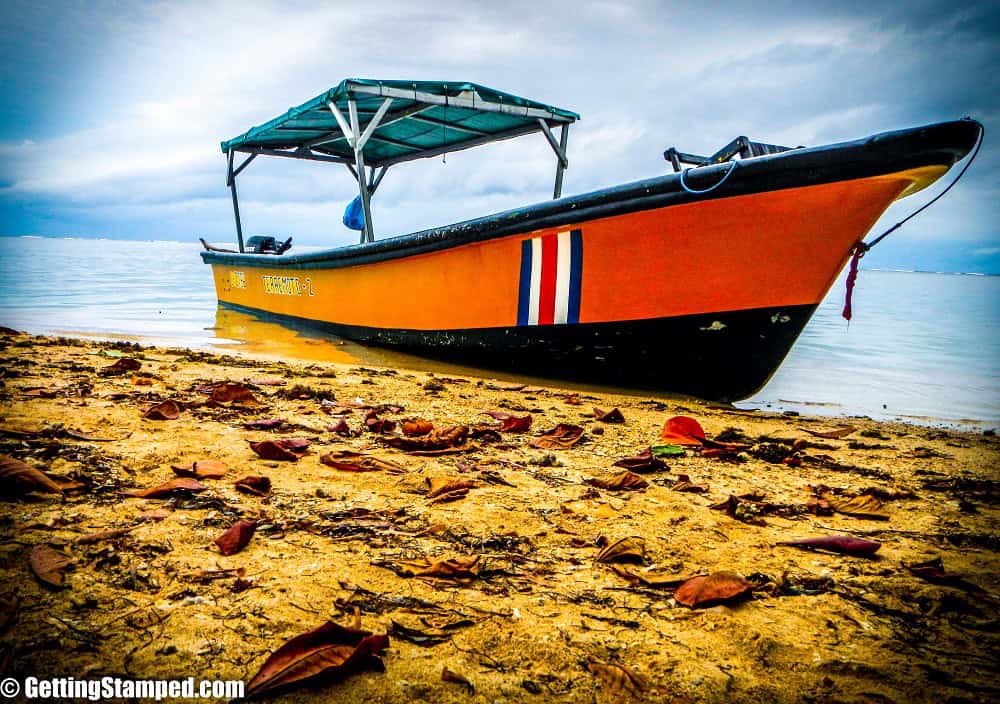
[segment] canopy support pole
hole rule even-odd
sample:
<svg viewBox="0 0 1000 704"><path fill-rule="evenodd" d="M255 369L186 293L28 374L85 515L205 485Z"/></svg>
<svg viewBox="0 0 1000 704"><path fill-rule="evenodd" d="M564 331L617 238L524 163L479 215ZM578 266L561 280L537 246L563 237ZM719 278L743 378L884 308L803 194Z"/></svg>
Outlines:
<svg viewBox="0 0 1000 704"><path fill-rule="evenodd" d="M553 199L560 199L562 190L564 172L568 165L568 160L566 160L565 155L567 152L569 124L565 124L561 126L560 143L560 150L563 158L558 161L554 187Z"/></svg>
<svg viewBox="0 0 1000 704"><path fill-rule="evenodd" d="M233 169L234 155L233 151L228 151L227 182L231 190L238 244L238 249L241 254L245 251L238 203L238 199L236 185L236 174ZM248 159L242 164L237 172L240 171L252 160L253 156Z"/></svg>
<svg viewBox="0 0 1000 704"><path fill-rule="evenodd" d="M566 151L568 140L568 124L564 123L561 127L560 138L558 144L549 126L543 119L539 118L538 121L542 129L543 134L549 143L557 158L557 167L553 199L558 199L561 195L564 170L568 167L568 159L566 155Z"/></svg>
<svg viewBox="0 0 1000 704"><path fill-rule="evenodd" d="M389 166L382 166L379 170L376 177L374 166L372 169L372 178L369 182L369 189L370 193L374 194L382 180Z"/></svg>
<svg viewBox="0 0 1000 704"><path fill-rule="evenodd" d="M352 97L348 103L349 107L350 127L352 139L350 140L354 148L358 181L364 216L364 228L361 238L361 243L374 241L370 203L370 194L365 177L366 173L361 139L362 137L359 126L357 107L356 101ZM369 126L377 123L373 121Z"/></svg>

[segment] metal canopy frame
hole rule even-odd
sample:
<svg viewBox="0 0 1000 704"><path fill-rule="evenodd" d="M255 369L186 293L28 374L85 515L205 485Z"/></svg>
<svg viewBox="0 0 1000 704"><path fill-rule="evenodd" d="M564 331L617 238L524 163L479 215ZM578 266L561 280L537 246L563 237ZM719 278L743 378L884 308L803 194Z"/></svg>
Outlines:
<svg viewBox="0 0 1000 704"><path fill-rule="evenodd" d="M371 199L390 166L412 160L431 157L538 132L542 133L556 157L556 172L552 199L561 197L564 174L569 165L567 150L569 126L579 118L574 114L521 105L485 100L474 90L465 90L458 97L383 85L372 85L347 81L348 113L347 117L332 99L325 102L339 129L317 136L312 133L327 125L316 120L310 128L307 118L298 120L293 127L275 127L291 136L297 131L313 135L293 148L273 148L261 146L238 145L227 150L227 185L231 190L239 251L245 252L236 185L236 177L259 155L344 164L357 182L364 214L364 228L361 234L361 243L374 241L371 211ZM378 134L376 130L405 119L470 135L467 140L425 148ZM438 106L513 115L531 120L524 125L502 132L493 133L466 125L420 114ZM366 158L364 148L370 141L391 144L411 152L384 158ZM375 112L358 110L358 96L384 98ZM323 149L345 141L354 158L337 155ZM247 158L234 170L234 152L247 153ZM397 99L414 103L393 112L389 111ZM558 140L552 130L557 126L561 129Z"/></svg>

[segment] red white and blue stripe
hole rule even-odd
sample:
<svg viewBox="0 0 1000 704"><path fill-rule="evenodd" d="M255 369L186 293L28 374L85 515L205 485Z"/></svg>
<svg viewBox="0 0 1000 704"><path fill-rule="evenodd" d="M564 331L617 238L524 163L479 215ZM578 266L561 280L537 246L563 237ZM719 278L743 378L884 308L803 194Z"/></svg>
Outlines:
<svg viewBox="0 0 1000 704"><path fill-rule="evenodd" d="M521 267L519 285L518 326L537 325L570 324L579 322L583 251L581 230L572 230L522 241Z"/></svg>

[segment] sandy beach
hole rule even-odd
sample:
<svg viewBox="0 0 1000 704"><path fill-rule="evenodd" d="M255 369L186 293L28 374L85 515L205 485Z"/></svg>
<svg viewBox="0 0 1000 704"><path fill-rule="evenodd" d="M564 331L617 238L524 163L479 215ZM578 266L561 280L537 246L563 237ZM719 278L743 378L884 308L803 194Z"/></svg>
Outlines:
<svg viewBox="0 0 1000 704"><path fill-rule="evenodd" d="M611 702L615 701L836 702L996 701L998 653L1000 441L993 434L846 418L775 415L665 396L600 394L481 378L329 363L282 362L135 345L26 336L9 331L0 338L0 648L2 677L242 680L263 699L292 702ZM290 641L329 622L345 627L330 671L305 680L277 667Z"/></svg>

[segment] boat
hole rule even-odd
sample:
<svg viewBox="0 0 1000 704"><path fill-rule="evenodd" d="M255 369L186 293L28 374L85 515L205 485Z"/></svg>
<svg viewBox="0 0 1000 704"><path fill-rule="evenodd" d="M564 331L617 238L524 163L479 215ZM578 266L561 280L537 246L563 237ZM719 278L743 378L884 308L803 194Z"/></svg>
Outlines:
<svg viewBox="0 0 1000 704"><path fill-rule="evenodd" d="M570 128L579 114L473 83L346 79L326 92L222 144L236 222L237 250L223 252L207 244L201 256L212 268L219 306L373 345L395 347L427 357L551 377L681 393L712 400L733 401L753 395L772 376L847 262L864 251L863 239L889 205L932 184L981 142L982 125L969 119L932 124L824 146L789 148L739 138L713 156L699 156L668 149L663 174L579 195L561 196ZM405 235L376 239L371 202L390 166L525 135L541 135L553 152L556 169L552 200ZM359 185L360 243L317 252L288 253L291 242L272 237L243 238L236 179L258 155L342 164Z"/></svg>

